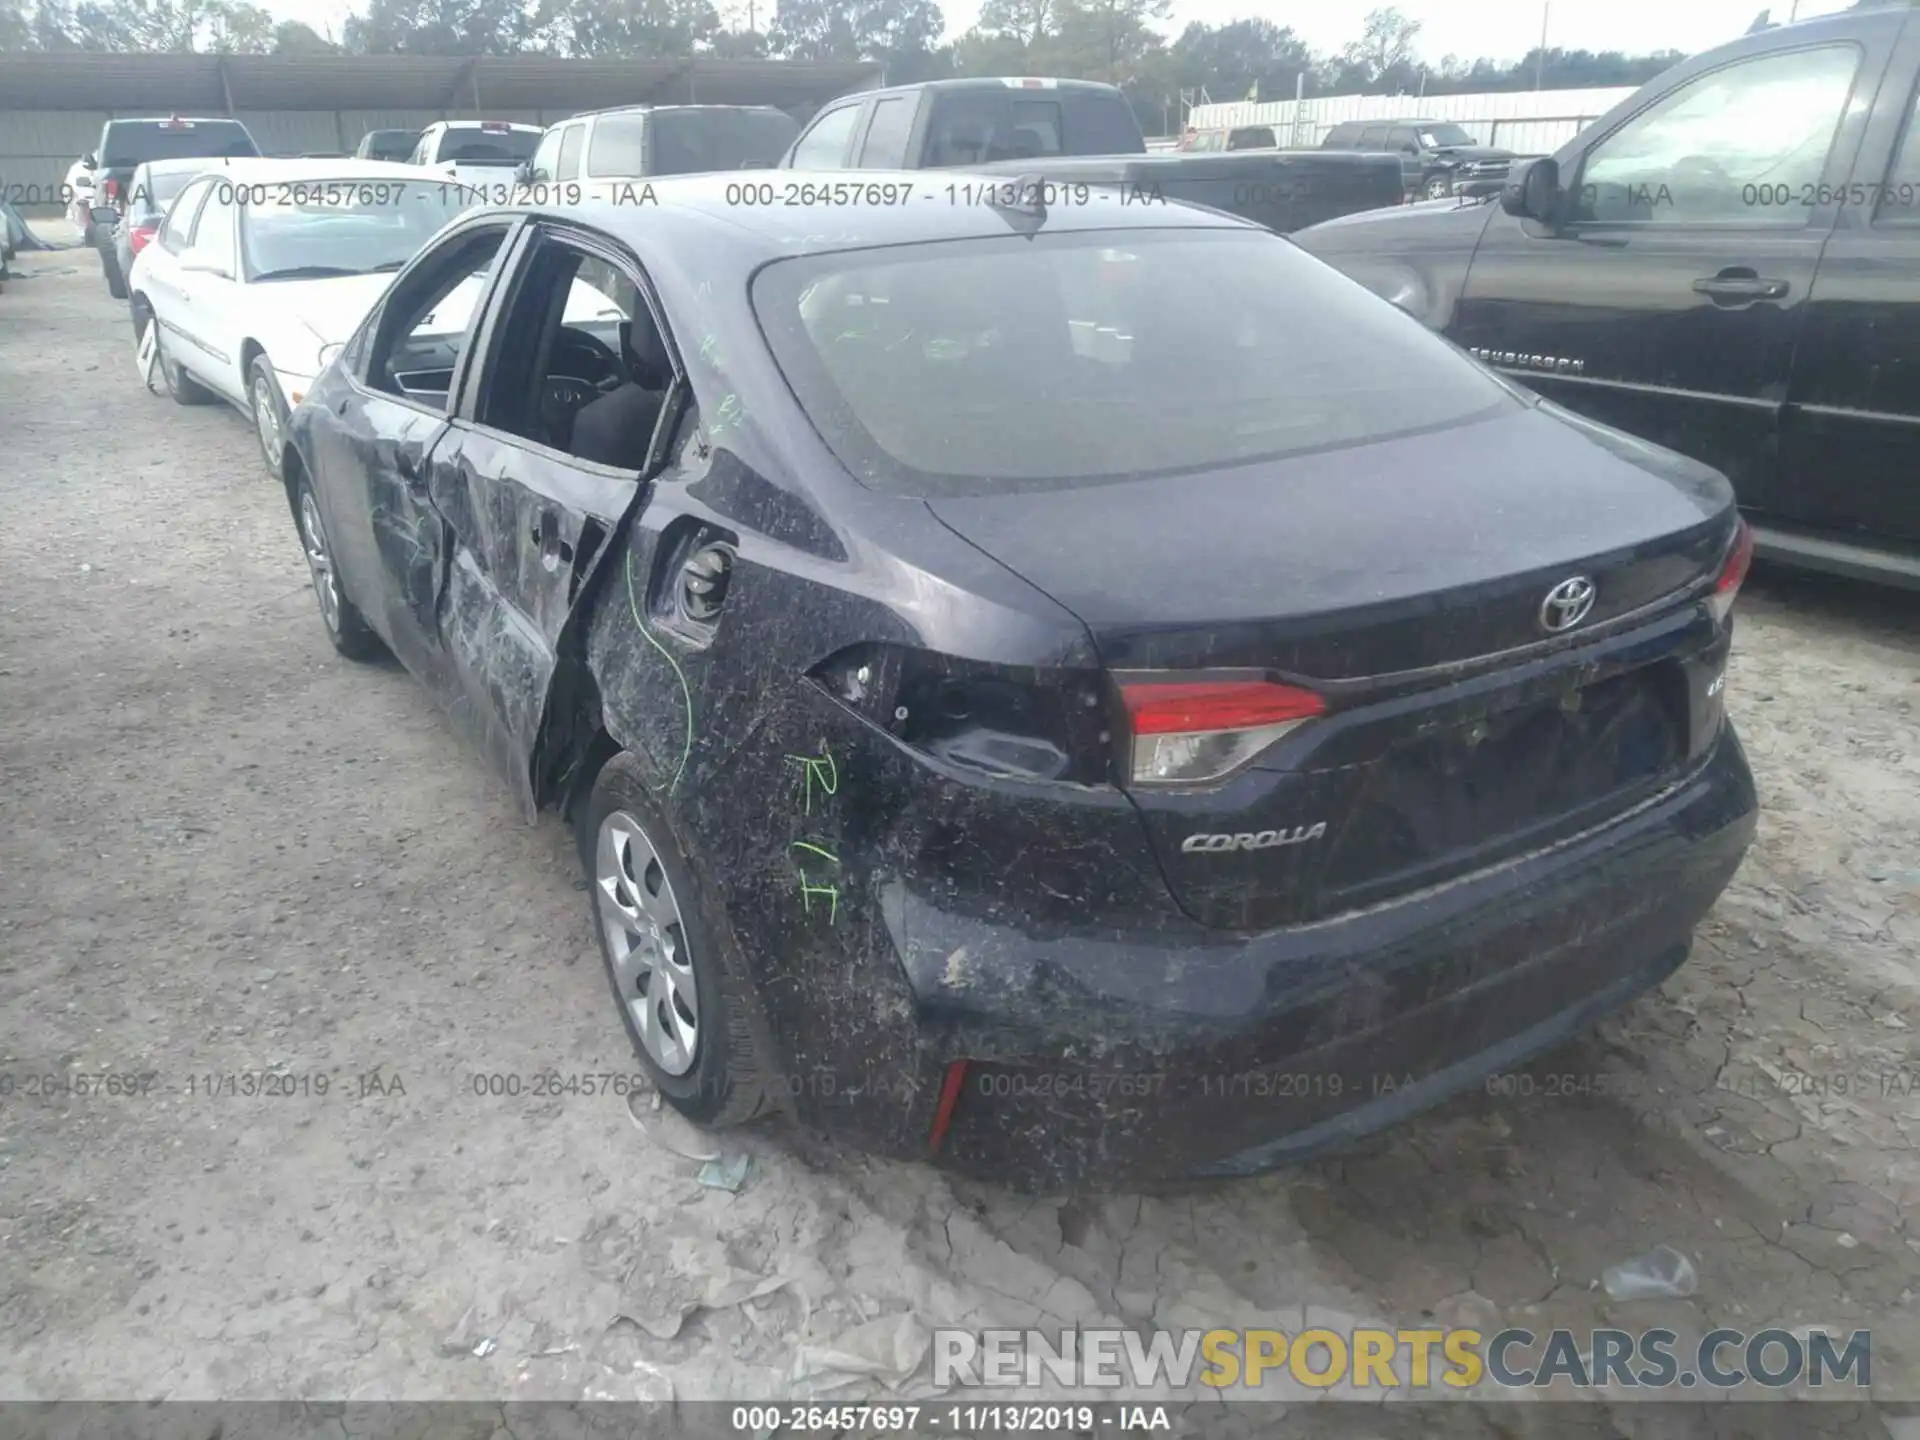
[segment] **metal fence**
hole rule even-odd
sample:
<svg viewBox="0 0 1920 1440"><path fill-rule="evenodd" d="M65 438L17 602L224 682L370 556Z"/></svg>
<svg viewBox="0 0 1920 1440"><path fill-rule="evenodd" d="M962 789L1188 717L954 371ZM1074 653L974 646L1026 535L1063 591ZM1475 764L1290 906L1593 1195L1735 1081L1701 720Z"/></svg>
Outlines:
<svg viewBox="0 0 1920 1440"><path fill-rule="evenodd" d="M1194 107L1189 122L1202 129L1256 125L1272 127L1281 146L1316 147L1335 124L1355 120L1394 120L1413 117L1458 123L1482 144L1502 146L1523 153L1550 153L1635 91L1635 87L1480 93L1429 97L1348 95L1291 101L1218 103Z"/></svg>

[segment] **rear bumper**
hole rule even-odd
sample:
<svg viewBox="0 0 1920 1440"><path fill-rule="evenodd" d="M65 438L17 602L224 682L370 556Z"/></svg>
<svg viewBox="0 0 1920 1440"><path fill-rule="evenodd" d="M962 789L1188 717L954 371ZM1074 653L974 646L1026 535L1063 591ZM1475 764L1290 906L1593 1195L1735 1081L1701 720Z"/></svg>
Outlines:
<svg viewBox="0 0 1920 1440"><path fill-rule="evenodd" d="M1739 742L1730 726L1684 781L1598 829L1475 874L1335 919L1232 939L1198 925L1184 932L1039 934L945 911L896 881L881 909L911 997L919 1068L889 1148L926 1154L937 1096L954 1060L968 1062L938 1157L941 1163L1044 1189L1158 1177L1254 1173L1395 1122L1585 1028L1665 977L1684 959L1693 929L1732 877L1755 831L1756 795Z"/></svg>

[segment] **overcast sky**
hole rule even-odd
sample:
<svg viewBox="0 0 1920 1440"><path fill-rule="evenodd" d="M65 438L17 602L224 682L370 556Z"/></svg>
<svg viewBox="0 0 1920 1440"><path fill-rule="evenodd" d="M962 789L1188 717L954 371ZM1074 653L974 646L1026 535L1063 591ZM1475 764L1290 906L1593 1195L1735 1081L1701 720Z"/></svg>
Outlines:
<svg viewBox="0 0 1920 1440"><path fill-rule="evenodd" d="M1642 52L1670 48L1690 53L1741 35L1767 0L1549 0L1547 42L1551 47ZM1447 56L1515 60L1539 43L1543 0L1398 0L1398 9L1421 24L1417 47L1420 58L1432 64ZM1174 0L1170 36L1194 20L1216 25L1240 18L1261 17L1291 27L1318 51L1333 51L1360 34L1365 14L1385 0ZM353 7L339 0L266 0L277 17L303 20L338 37L340 22ZM951 36L965 32L977 18L980 0L941 0ZM1849 0L1800 0L1801 19L1843 8ZM736 9L744 18L745 0L721 0L720 9L731 19ZM1774 5L1774 20L1786 20L1793 0ZM762 26L773 7L773 0L756 0Z"/></svg>

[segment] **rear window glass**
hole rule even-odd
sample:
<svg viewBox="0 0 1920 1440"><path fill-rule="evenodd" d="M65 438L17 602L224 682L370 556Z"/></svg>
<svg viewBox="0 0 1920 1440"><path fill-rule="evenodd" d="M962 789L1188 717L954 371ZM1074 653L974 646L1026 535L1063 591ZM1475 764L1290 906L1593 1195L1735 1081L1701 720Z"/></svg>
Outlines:
<svg viewBox="0 0 1920 1440"><path fill-rule="evenodd" d="M115 121L108 124L103 135L99 160L101 169L127 168L151 160L205 156L253 157L261 153L244 127L233 120L192 120L172 125L159 121Z"/></svg>
<svg viewBox="0 0 1920 1440"><path fill-rule="evenodd" d="M668 175L730 170L749 166L774 165L782 158L798 131L797 123L778 110L667 110L654 113L654 174Z"/></svg>
<svg viewBox="0 0 1920 1440"><path fill-rule="evenodd" d="M432 163L513 165L532 158L543 132L536 130L510 130L492 131L475 128L459 128L443 131Z"/></svg>
<svg viewBox="0 0 1920 1440"><path fill-rule="evenodd" d="M855 475L876 488L926 496L1041 488L1223 467L1458 423L1519 404L1508 391L1414 319L1274 235L1240 230L1158 230L997 237L796 258L767 266L753 285L753 303L780 366L820 433Z"/></svg>
<svg viewBox="0 0 1920 1440"><path fill-rule="evenodd" d="M190 169L168 169L157 172L149 172L144 178L136 177L132 201L133 207L154 214L163 212L175 197L202 171Z"/></svg>

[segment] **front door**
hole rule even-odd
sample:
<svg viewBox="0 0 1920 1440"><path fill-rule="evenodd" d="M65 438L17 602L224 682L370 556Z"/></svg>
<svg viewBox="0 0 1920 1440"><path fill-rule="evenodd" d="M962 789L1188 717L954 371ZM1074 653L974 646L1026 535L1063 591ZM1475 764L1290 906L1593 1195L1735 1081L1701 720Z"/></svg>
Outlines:
<svg viewBox="0 0 1920 1440"><path fill-rule="evenodd" d="M450 551L444 522L429 499L430 461L449 433L449 419L494 275L510 242L510 221L457 231L417 260L396 282L377 316L361 383L337 402L347 444L357 451L357 463L338 466L339 474L364 477L365 494L342 498L327 516L343 581L399 659L447 704L456 698L457 684L440 635L437 606L445 585Z"/></svg>
<svg viewBox="0 0 1920 1440"><path fill-rule="evenodd" d="M1871 95L1879 61L1853 43L1797 44L1782 38L1771 48L1696 73L1681 70L1666 90L1618 125L1560 158L1566 210L1554 226L1496 211L1479 243L1449 334L1480 357L1571 408L1711 464L1728 474L1744 507L1765 510L1777 489L1776 442L1793 356L1822 247L1839 211L1831 188L1845 179L1863 115L1850 96Z"/></svg>
<svg viewBox="0 0 1920 1440"><path fill-rule="evenodd" d="M449 436L431 457L429 491L450 538L451 554L437 620L458 693L455 715L507 777L529 810L534 806L531 762L574 608L624 517L640 503L673 373L633 262L596 236L556 226L535 234L478 342L483 360Z"/></svg>

